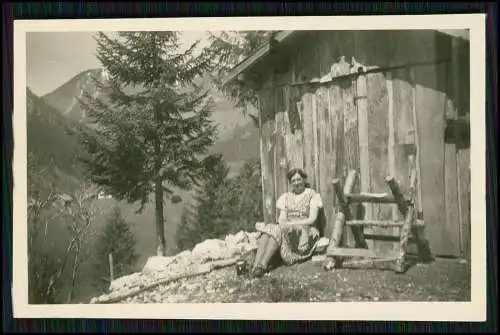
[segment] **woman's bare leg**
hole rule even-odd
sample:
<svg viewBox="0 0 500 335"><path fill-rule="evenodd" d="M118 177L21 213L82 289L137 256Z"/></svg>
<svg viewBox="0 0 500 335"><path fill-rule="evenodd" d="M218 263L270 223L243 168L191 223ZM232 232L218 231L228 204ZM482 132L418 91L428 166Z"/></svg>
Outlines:
<svg viewBox="0 0 500 335"><path fill-rule="evenodd" d="M252 269L255 269L261 262L261 260L267 250L268 244L271 239L268 235L263 233L260 238L258 247L254 262Z"/></svg>
<svg viewBox="0 0 500 335"><path fill-rule="evenodd" d="M261 258L260 263L261 266L265 269L267 269L269 262L274 255L279 249L279 245L275 239L271 238L267 239L269 240L265 252Z"/></svg>

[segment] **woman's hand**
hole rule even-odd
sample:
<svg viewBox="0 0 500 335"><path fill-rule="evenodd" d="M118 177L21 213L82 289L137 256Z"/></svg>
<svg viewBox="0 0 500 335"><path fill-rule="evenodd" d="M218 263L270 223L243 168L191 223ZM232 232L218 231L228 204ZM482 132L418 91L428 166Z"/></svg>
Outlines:
<svg viewBox="0 0 500 335"><path fill-rule="evenodd" d="M294 227L301 226L305 226L309 224L304 221L306 220L287 220L279 224L281 225L279 226L291 228Z"/></svg>
<svg viewBox="0 0 500 335"><path fill-rule="evenodd" d="M300 219L296 220L288 221L285 223L290 226L302 226L309 225L311 224L308 219Z"/></svg>

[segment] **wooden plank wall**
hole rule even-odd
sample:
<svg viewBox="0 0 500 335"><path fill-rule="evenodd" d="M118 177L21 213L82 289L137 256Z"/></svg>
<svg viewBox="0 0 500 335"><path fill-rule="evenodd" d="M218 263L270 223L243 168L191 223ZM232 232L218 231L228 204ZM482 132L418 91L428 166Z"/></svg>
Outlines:
<svg viewBox="0 0 500 335"><path fill-rule="evenodd" d="M321 193L325 206L326 226L325 235L330 236L336 205L332 184L334 178L344 179L349 169L356 169L360 175L354 192L387 192L384 177L394 174L404 192L408 189L409 176L408 153L417 152L418 182L417 210L428 226L424 229L433 250L437 255L458 255L466 253L470 236L470 212L469 149L445 143L444 134L445 114L453 116L467 109L465 101L459 102L464 108L453 107L447 90L453 81L443 82L443 78L457 76L455 68L446 63L404 68L387 72L372 73L356 78L344 79L318 85L283 86L272 89L264 88L260 93L262 177L266 220L276 219L275 203L280 194L289 188L285 173L291 168L303 168L309 176L308 181L312 187ZM288 73L281 75L284 83L309 80L330 69L321 62L311 61L306 54L297 54ZM391 204L365 206L362 214L375 220L402 219L401 214ZM373 242L368 245L382 251L398 247L398 243ZM368 232L378 235L399 235L398 227L390 231L379 228ZM349 71L349 64L338 56L339 65L345 73ZM464 87L455 87L455 96L463 95ZM352 246L353 238L348 233L346 242ZM456 61L462 64L464 56L458 55ZM331 57L334 53L330 50L327 54ZM328 48L322 42L320 48Z"/></svg>

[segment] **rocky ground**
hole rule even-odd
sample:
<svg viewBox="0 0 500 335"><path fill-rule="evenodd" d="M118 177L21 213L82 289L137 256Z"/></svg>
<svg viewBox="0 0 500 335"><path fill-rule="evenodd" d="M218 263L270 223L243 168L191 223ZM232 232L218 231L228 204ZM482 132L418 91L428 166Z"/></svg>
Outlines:
<svg viewBox="0 0 500 335"><path fill-rule="evenodd" d="M213 271L207 274L166 284L128 299L121 303L203 303L226 302L230 303L245 302L323 302L348 301L470 301L470 265L458 260L439 259L428 265L418 264L409 269L407 273L402 275L389 270L364 268L348 268L327 272L322 269L322 263L311 261L288 267L284 266L275 269L263 278L253 279L236 275L234 266Z"/></svg>
<svg viewBox="0 0 500 335"><path fill-rule="evenodd" d="M396 274L391 268L391 263L359 264L344 264L344 268L326 272L323 268L322 255L316 255L309 261L291 266L280 266L273 269L262 278L258 279L237 275L235 261L242 258L251 263L257 247L258 233L248 233L243 231L233 235L229 235L223 240L212 239L201 242L191 250L187 250L171 257L150 257L142 271L114 280L106 294L92 299L90 303L193 303L238 302L323 302L346 301L470 301L471 287L469 263L460 260L438 259L429 264L413 264L405 274ZM324 253L328 240L323 238L318 245L317 252Z"/></svg>

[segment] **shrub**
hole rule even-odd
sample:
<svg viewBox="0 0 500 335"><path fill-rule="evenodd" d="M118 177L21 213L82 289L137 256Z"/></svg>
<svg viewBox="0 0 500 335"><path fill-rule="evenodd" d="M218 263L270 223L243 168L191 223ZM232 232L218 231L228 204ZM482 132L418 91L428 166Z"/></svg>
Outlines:
<svg viewBox="0 0 500 335"><path fill-rule="evenodd" d="M133 272L138 258L136 251L136 240L130 229L130 225L123 217L119 208L115 206L108 215L106 225L97 237L95 244L95 253L94 257L95 261L94 275L97 280L98 286L104 286L101 279L106 278L109 280L110 273L109 268L109 254L112 254L113 260L113 267L114 277L117 278Z"/></svg>

